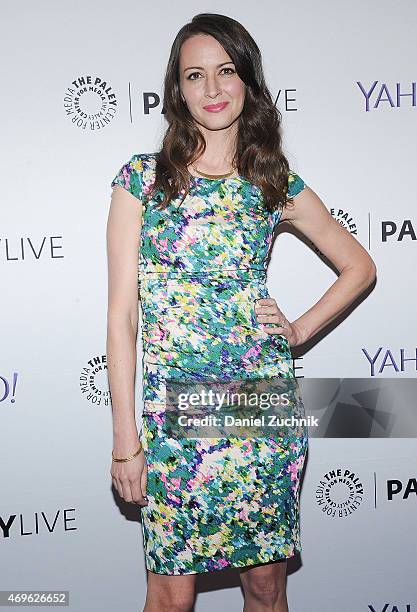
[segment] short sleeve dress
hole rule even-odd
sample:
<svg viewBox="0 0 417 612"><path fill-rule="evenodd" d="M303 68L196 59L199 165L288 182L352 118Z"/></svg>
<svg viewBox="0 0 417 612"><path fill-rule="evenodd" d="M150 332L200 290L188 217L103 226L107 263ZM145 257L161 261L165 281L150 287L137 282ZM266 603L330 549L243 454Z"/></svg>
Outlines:
<svg viewBox="0 0 417 612"><path fill-rule="evenodd" d="M143 196L149 192L155 177L156 153L135 154L118 171L110 186L119 184L142 202L142 221L138 259L138 279L142 350L142 441L148 468L147 495L150 503L140 509L146 567L152 572L168 575L194 574L265 563L290 557L301 551L299 508L299 483L308 447L307 433L286 443L273 437L188 438L168 435L165 427L166 379L228 379L295 377L288 340L284 335L268 334L257 320L254 308L255 299L270 297L266 284L267 260L274 230L280 219L280 211L269 212L264 205L260 189L243 177L209 179L190 176L190 192L181 204L180 197L171 201L165 211L157 208L157 198L144 203ZM304 181L292 170L289 175L288 196L294 198L305 186Z"/></svg>

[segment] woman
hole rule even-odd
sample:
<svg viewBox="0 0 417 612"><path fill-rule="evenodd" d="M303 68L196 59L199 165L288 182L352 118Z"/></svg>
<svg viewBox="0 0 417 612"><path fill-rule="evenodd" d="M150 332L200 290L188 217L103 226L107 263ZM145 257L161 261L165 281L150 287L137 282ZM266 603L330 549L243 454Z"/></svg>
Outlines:
<svg viewBox="0 0 417 612"><path fill-rule="evenodd" d="M109 292L107 356L113 411L114 439L111 474L120 497L140 505L148 583L145 611L192 610L196 574L232 567L239 567L245 598L245 610L288 610L285 590L286 560L301 550L299 535L299 483L307 448L306 436L290 443L263 437L192 438L170 436L165 429L166 380L242 380L254 378L294 377L290 347L303 344L342 312L375 278L375 265L361 245L331 217L321 199L290 168L281 148L280 115L265 84L260 51L248 32L236 20L217 14L199 14L180 30L173 44L165 78L164 105L168 126L160 152L135 154L116 174L108 222ZM284 219L308 237L340 272L340 276L316 304L295 321L290 322L267 292L265 263L275 226ZM135 419L134 388L138 318L138 279L142 321L143 373L143 435L140 441Z"/></svg>

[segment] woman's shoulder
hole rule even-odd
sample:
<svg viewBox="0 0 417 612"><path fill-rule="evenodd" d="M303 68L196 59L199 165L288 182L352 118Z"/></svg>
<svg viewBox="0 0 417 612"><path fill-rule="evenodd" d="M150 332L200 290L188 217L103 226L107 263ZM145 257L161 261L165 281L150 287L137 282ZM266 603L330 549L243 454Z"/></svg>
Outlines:
<svg viewBox="0 0 417 612"><path fill-rule="evenodd" d="M287 197L292 198L300 192L306 187L306 183L304 181L297 173L290 169L288 175L288 188Z"/></svg>
<svg viewBox="0 0 417 612"><path fill-rule="evenodd" d="M144 153L133 153L128 160L119 168L111 182L111 188L116 184L121 185L133 195L140 199L143 193L143 187L153 181L156 161L156 153Z"/></svg>
<svg viewBox="0 0 417 612"><path fill-rule="evenodd" d="M134 171L143 173L150 169L154 169L156 164L156 159L157 153L155 152L151 153L147 152L143 152L139 153L134 153L126 163L127 166Z"/></svg>

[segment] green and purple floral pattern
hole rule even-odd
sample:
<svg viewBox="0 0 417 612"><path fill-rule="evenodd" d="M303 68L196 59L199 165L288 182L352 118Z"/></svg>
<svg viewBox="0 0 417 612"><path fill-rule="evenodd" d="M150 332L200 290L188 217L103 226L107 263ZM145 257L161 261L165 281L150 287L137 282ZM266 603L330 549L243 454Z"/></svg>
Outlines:
<svg viewBox="0 0 417 612"><path fill-rule="evenodd" d="M255 299L268 297L266 261L270 250L273 232L280 219L280 211L268 212L263 203L260 189L243 177L220 179L190 177L191 189L183 203L177 198L164 210L157 210L157 197L143 204L138 269L143 358L143 443L148 469L147 493L150 503L141 509L146 567L153 572L170 575L190 574L215 571L230 567L243 567L290 557L301 550L299 516L299 483L308 446L307 436L283 440L272 437L189 438L170 436L165 428L166 380L238 380L294 376L290 347L284 335L268 334L257 320L254 308ZM119 184L140 200L149 190L154 179L155 154L135 154L118 172L110 185ZM288 195L292 198L306 186L303 180L292 171L289 176Z"/></svg>

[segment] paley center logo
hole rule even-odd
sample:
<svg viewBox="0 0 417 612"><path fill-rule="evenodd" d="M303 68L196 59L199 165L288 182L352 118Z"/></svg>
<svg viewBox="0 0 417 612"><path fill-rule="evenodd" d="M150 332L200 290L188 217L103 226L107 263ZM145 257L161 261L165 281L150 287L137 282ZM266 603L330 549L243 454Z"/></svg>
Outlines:
<svg viewBox="0 0 417 612"><path fill-rule="evenodd" d="M79 380L81 392L90 403L97 405L109 406L111 403L111 396L108 383L107 372L107 355L102 355L100 356L95 356L90 358L82 369Z"/></svg>
<svg viewBox="0 0 417 612"><path fill-rule="evenodd" d="M68 87L64 95L64 110L74 125L83 130L97 131L107 126L114 117L117 111L117 101L116 96L111 86L105 78L97 75L84 75L74 79Z"/></svg>
<svg viewBox="0 0 417 612"><path fill-rule="evenodd" d="M154 111L158 111L161 115L166 113L161 94L154 91L143 91L142 96L137 98L141 104L139 107L139 113L148 116ZM276 106L280 104L279 109L281 113L291 112L299 110L297 95L297 89L291 88L284 88L277 91L274 102ZM126 108L129 108L131 121L133 121L134 110L135 106L135 97L132 97L131 92L132 90L130 82L128 89L129 95L129 102Z"/></svg>
<svg viewBox="0 0 417 612"><path fill-rule="evenodd" d="M381 242L384 243L417 241L417 225L410 219L404 219L400 220L385 220L381 222Z"/></svg>
<svg viewBox="0 0 417 612"><path fill-rule="evenodd" d="M340 208L336 210L335 208L330 208L330 212L334 219L354 236L358 234L356 221L350 212Z"/></svg>
<svg viewBox="0 0 417 612"><path fill-rule="evenodd" d="M391 478L386 481L386 488L387 500L390 501L398 499L402 500L406 500L411 499L415 501L417 500L417 477L413 477L409 478L405 478L402 480L398 478Z"/></svg>
<svg viewBox="0 0 417 612"><path fill-rule="evenodd" d="M322 476L316 489L316 501L324 514L329 517L334 518L343 518L348 516L358 509L363 499L364 493L364 489L361 478L352 470L348 467L337 467L330 470Z"/></svg>

